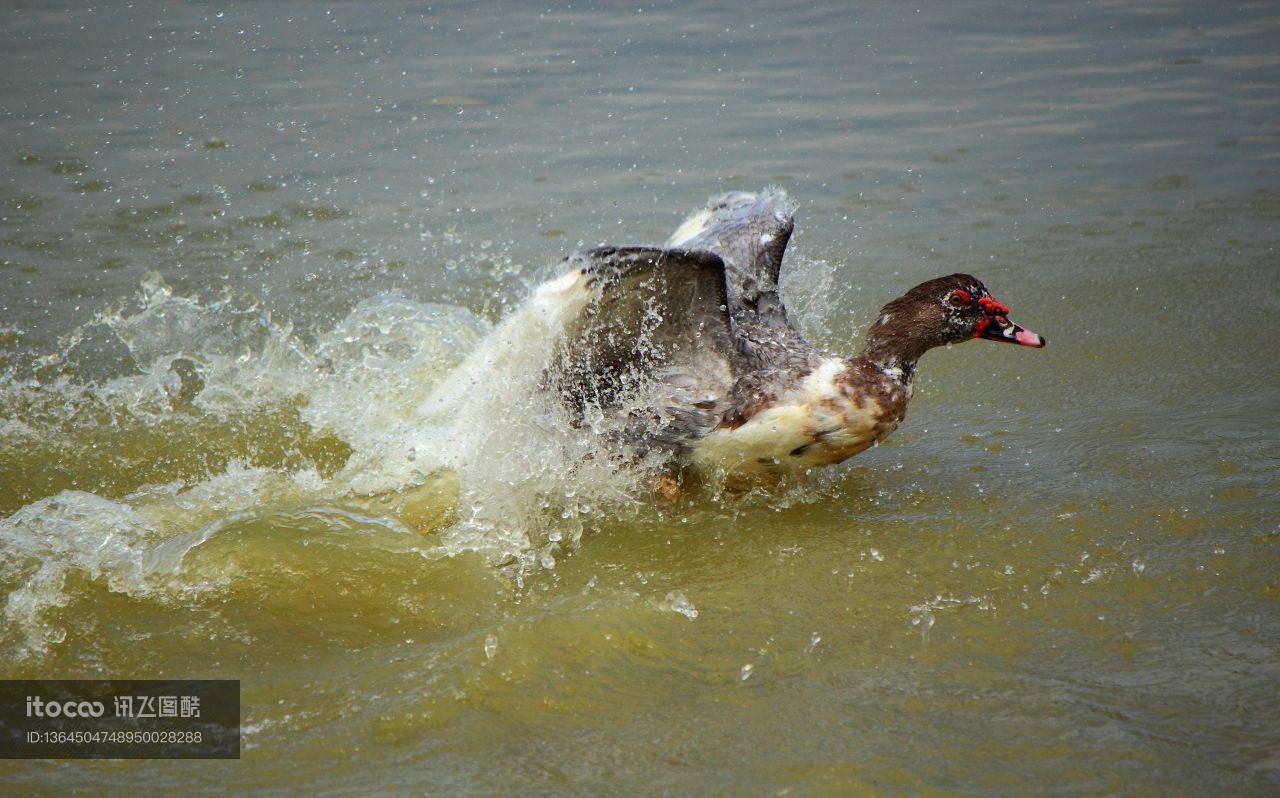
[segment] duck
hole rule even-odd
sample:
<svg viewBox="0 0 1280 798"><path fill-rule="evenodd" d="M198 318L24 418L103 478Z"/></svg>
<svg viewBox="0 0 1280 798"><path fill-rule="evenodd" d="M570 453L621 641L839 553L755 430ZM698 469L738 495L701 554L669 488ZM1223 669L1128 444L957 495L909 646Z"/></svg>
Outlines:
<svg viewBox="0 0 1280 798"><path fill-rule="evenodd" d="M633 461L656 457L666 474L658 488L665 493L679 484L684 473L717 473L750 477L802 473L843 462L885 439L904 421L919 360L931 349L980 339L1042 349L1045 338L1009 320L1009 311L978 278L961 272L924 281L884 305L867 331L861 352L848 357L814 347L793 323L778 287L784 253L794 229L795 206L780 187L755 192L735 191L713 197L687 217L663 246L598 247L568 256L566 273L543 289L558 298L563 330L543 382L572 412L576 424L596 430Z"/></svg>

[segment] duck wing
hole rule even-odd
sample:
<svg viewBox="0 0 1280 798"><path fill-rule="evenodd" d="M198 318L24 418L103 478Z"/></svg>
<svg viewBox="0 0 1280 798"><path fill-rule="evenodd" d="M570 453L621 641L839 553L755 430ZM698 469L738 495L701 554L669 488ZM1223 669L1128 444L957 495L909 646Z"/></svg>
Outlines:
<svg viewBox="0 0 1280 798"><path fill-rule="evenodd" d="M797 359L807 362L813 349L789 320L778 287L783 255L794 228L794 207L782 189L774 187L758 192L732 192L714 197L687 218L668 241L669 246L718 254L725 264L726 297L732 337L736 348L746 360L750 371L766 371L795 368Z"/></svg>
<svg viewBox="0 0 1280 798"><path fill-rule="evenodd" d="M720 420L742 364L731 334L724 261L713 252L647 247L603 247L569 257L590 296L582 310L569 321L548 377L582 422L597 418L623 419L628 443L664 444L679 450L688 440L708 433Z"/></svg>

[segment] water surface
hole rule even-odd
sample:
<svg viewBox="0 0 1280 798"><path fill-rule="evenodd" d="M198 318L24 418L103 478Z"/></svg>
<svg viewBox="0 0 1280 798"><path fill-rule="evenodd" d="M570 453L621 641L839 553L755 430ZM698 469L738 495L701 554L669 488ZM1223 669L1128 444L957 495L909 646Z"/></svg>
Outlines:
<svg viewBox="0 0 1280 798"><path fill-rule="evenodd" d="M1280 179L1280 5L1117 1L1092 4L899 4L539 6L250 4L6 7L0 18L0 494L0 676L241 678L246 726L240 762L32 762L0 765L0 784L15 794L60 794L91 782L111 791L170 792L845 794L849 793L1272 794L1280 783L1280 554L1276 488ZM599 243L658 243L710 193L779 183L801 204L783 289L808 336L850 354L879 306L918 281L959 270L975 274L1051 345L1042 351L971 344L927 356L908 420L888 443L802 485L747 496L707 493L656 503L640 480L593 465L594 442L532 397L541 342L535 328L502 323L571 250Z"/></svg>

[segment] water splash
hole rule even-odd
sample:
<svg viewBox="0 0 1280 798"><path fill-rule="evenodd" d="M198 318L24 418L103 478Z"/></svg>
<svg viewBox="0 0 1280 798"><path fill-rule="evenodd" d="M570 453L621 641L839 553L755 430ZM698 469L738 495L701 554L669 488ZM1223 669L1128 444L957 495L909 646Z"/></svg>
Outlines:
<svg viewBox="0 0 1280 798"><path fill-rule="evenodd" d="M556 552L574 543L597 514L634 504L635 476L611 469L591 431L575 428L562 407L538 389L557 331L572 308L554 288L541 291L494 329L465 308L383 296L363 300L338 324L307 343L250 296L204 301L176 294L157 274L147 276L133 304L107 308L60 340L55 351L0 379L4 413L0 448L16 469L49 472L52 495L6 498L12 514L0 521L0 582L5 588L3 637L19 655L46 652L62 633L42 613L70 602L69 576L76 573L125 595L166 602L225 588L237 575L192 568L190 554L228 535L235 524L292 512L353 512L361 525L405 538L404 552L437 558L477 551L491 561L554 567Z"/></svg>

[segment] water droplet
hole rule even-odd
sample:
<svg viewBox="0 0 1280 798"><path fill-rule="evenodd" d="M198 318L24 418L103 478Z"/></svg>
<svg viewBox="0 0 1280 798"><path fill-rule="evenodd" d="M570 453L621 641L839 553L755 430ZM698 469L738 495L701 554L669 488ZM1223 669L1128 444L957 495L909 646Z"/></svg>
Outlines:
<svg viewBox="0 0 1280 798"><path fill-rule="evenodd" d="M692 620L697 618L699 613L695 606L679 591L668 592L663 602L659 605L660 609L680 614Z"/></svg>

